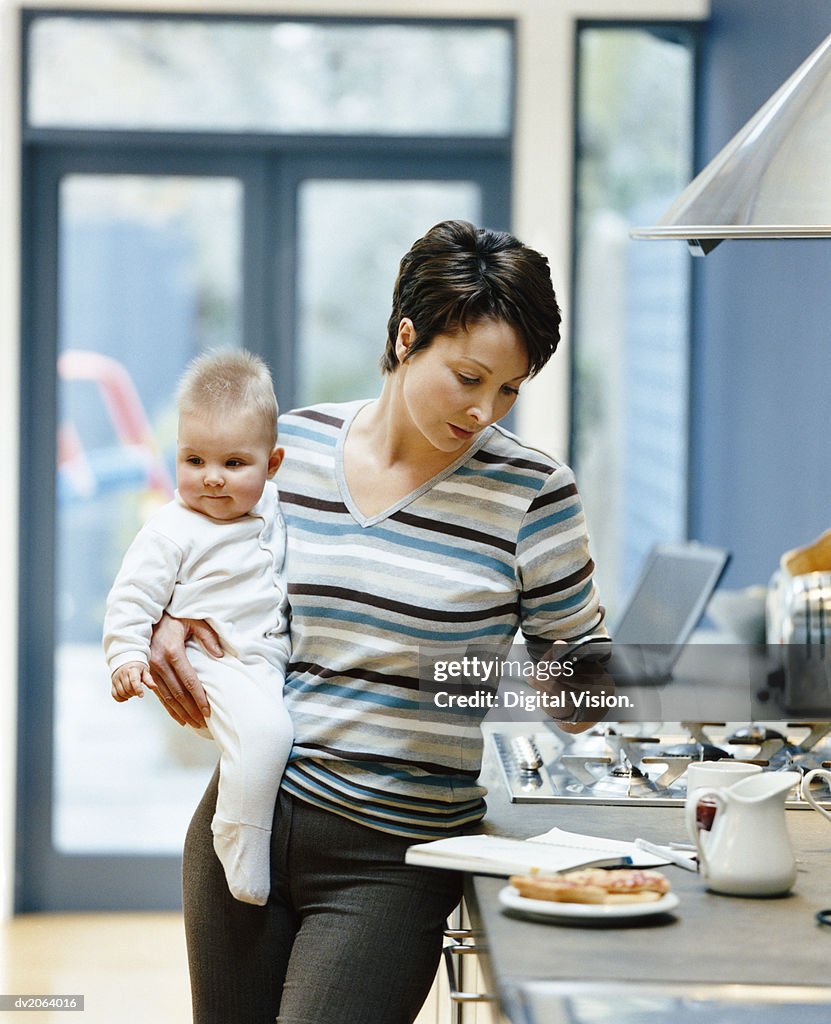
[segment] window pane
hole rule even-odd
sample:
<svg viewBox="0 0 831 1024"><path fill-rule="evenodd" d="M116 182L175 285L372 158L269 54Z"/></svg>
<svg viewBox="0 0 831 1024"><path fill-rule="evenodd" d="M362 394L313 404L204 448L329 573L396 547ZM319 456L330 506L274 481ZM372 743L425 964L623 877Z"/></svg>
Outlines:
<svg viewBox="0 0 831 1024"><path fill-rule="evenodd" d="M505 26L449 26L409 24L350 24L141 18L44 16L34 19L31 34L28 121L33 126L177 130L506 136L510 130L512 83L512 34Z"/></svg>
<svg viewBox="0 0 831 1024"><path fill-rule="evenodd" d="M480 186L470 182L309 181L302 184L299 197L299 343L297 355L299 400L302 404L376 396L380 390L379 360L384 349L394 283L400 259L413 242L437 222L451 218L480 222Z"/></svg>
<svg viewBox="0 0 831 1024"><path fill-rule="evenodd" d="M604 597L612 613L631 585L645 553L654 541L683 539L686 534L689 317L689 258L684 246L631 241L627 233L633 225L653 223L691 178L693 125L693 51L689 32L595 27L579 32L578 150L576 172L577 203L574 332L573 460L587 509Z"/></svg>
<svg viewBox="0 0 831 1024"><path fill-rule="evenodd" d="M109 673L100 648L104 601L127 545L149 513L172 495L176 425L173 397L177 380L187 362L203 348L240 344L242 184L236 179L73 174L62 178L59 194L59 274L58 451L56 529L56 583L54 843L63 852L179 852L188 820L217 758L214 746L172 722L152 696L118 705L110 697Z"/></svg>

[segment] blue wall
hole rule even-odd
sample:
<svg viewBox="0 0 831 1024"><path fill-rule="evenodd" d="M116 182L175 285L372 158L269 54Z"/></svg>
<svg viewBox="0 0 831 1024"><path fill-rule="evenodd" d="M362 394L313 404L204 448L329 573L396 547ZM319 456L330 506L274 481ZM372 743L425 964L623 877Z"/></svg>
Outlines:
<svg viewBox="0 0 831 1024"><path fill-rule="evenodd" d="M783 550L808 542L831 525L831 306L831 239L808 241L725 241L704 259L696 259L693 353L694 393L691 480L691 536L725 546L734 553L727 586L767 582ZM831 4L826 0L712 0L712 18L703 37L700 167L707 163L831 31Z"/></svg>

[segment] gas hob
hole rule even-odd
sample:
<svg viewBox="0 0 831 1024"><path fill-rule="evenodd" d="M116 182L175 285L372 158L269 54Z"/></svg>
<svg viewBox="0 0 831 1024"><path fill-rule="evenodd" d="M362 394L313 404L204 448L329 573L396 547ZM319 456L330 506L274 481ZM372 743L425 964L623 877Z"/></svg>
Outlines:
<svg viewBox="0 0 831 1024"><path fill-rule="evenodd" d="M627 804L637 802L650 806L681 805L686 797L686 770L691 761L729 759L759 764L766 771L797 771L803 774L817 767L831 768L831 722L797 723L719 723L685 722L652 724L648 727L610 723L576 736L565 736L545 727L527 732L496 731L490 734L503 780L512 802ZM822 804L831 806L831 790L825 782L818 779L812 792ZM795 789L788 799L787 807L808 809L809 805Z"/></svg>

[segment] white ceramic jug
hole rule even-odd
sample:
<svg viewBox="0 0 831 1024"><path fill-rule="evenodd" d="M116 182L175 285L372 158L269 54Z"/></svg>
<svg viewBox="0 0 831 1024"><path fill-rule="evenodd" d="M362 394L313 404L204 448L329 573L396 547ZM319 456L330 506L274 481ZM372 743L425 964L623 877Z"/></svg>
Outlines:
<svg viewBox="0 0 831 1024"><path fill-rule="evenodd" d="M727 788L699 789L696 800L687 805L686 812L687 831L696 845L701 873L711 891L742 896L770 896L784 894L790 890L796 878L796 865L785 820L785 800L790 789L801 780L798 772L769 772L751 776ZM699 800L709 800L718 806L710 832L700 830L696 823L696 807Z"/></svg>

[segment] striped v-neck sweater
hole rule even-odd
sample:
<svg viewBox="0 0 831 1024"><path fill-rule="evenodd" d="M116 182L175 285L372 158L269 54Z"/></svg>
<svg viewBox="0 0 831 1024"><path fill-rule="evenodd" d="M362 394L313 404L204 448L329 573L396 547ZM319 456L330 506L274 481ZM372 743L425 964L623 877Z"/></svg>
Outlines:
<svg viewBox="0 0 831 1024"><path fill-rule="evenodd" d="M350 497L343 472L343 443L353 418L364 402L317 406L288 413L280 419L280 442L287 450L278 481L288 533L287 575L291 612L292 656L286 678L286 700L295 728L295 745L282 785L296 797L373 828L416 838L432 838L463 829L484 816L486 790L478 784L482 749L481 729L469 715L430 715L419 702L418 658L420 646L484 644L499 657L506 655L519 629L527 639L569 639L599 628L603 615L594 586L584 516L571 469L495 426L485 429L454 463L380 515L365 518Z"/></svg>

